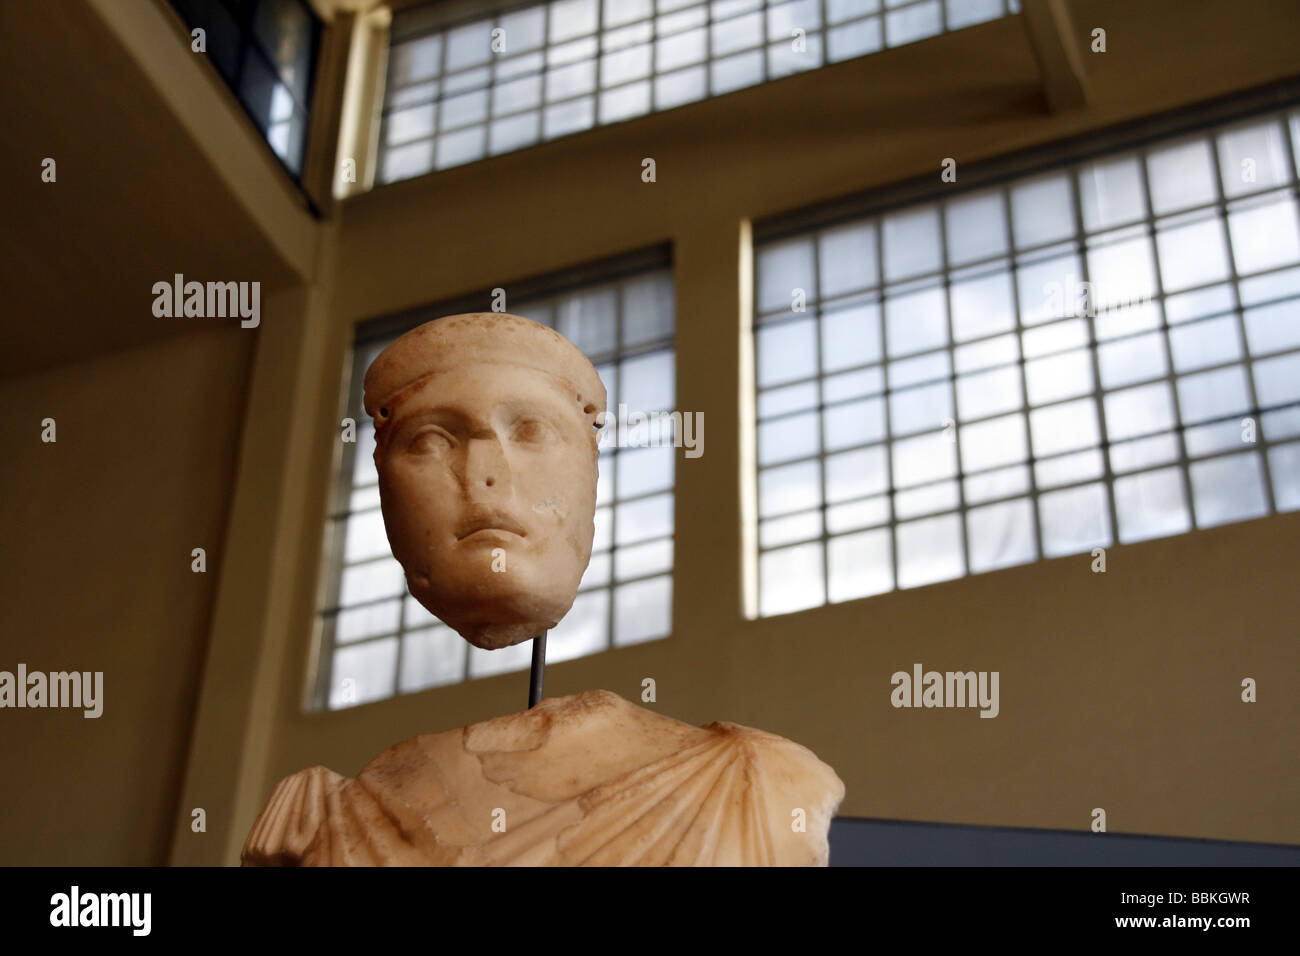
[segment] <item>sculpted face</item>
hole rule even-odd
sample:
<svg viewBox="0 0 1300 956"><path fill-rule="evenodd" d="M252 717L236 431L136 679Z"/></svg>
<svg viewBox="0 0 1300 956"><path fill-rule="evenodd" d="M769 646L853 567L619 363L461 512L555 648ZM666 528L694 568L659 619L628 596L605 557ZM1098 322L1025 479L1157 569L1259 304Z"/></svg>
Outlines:
<svg viewBox="0 0 1300 956"><path fill-rule="evenodd" d="M492 650L533 638L556 625L571 606L591 553L597 477L595 417L604 407L604 389L587 359L556 332L520 317L490 313L436 320L401 338L377 358L367 375L366 404L375 416L382 511L392 551L405 570L411 594L474 645Z"/></svg>

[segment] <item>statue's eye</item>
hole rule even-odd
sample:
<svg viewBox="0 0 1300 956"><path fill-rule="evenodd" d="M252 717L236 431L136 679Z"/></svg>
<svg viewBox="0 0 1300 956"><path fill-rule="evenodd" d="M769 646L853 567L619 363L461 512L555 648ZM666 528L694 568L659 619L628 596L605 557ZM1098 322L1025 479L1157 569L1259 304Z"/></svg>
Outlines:
<svg viewBox="0 0 1300 956"><path fill-rule="evenodd" d="M407 447L410 453L420 455L437 454L451 448L451 439L446 431L436 426L430 426L422 429L412 437Z"/></svg>
<svg viewBox="0 0 1300 956"><path fill-rule="evenodd" d="M526 444L539 444L548 442L559 436L556 430L547 422L536 419L527 419L515 424L512 435L514 441Z"/></svg>

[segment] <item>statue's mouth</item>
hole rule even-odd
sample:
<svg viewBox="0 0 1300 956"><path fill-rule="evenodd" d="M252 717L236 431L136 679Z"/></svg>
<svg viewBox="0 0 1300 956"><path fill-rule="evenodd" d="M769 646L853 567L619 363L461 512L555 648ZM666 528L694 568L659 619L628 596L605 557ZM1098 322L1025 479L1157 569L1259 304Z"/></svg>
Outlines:
<svg viewBox="0 0 1300 956"><path fill-rule="evenodd" d="M527 536L525 529L508 515L503 512L492 510L476 510L457 529L456 534L458 542L481 532L505 532L522 538Z"/></svg>

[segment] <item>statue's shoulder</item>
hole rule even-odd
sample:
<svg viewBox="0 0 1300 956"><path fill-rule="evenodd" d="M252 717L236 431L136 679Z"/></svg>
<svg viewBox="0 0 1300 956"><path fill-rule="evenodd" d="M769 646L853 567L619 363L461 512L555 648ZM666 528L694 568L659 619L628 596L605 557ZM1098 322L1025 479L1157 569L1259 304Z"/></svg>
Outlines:
<svg viewBox="0 0 1300 956"><path fill-rule="evenodd" d="M350 793L352 781L322 766L313 766L284 778L278 782L246 840L241 855L242 864L253 866L308 865L329 865L331 861L331 827L332 807L344 801L355 802L355 795Z"/></svg>
<svg viewBox="0 0 1300 956"><path fill-rule="evenodd" d="M835 772L805 747L774 734L730 722L716 722L697 729L702 737L599 787L583 796L584 817L559 842L565 863L604 865L662 865L785 866L826 865L829 859L828 832L830 822L844 795L844 787Z"/></svg>
<svg viewBox="0 0 1300 956"><path fill-rule="evenodd" d="M399 830L379 799L356 780L347 778L323 766L314 766L281 779L277 784L247 838L241 852L241 864L248 866L319 866L412 865L424 860L426 848L416 845Z"/></svg>
<svg viewBox="0 0 1300 956"><path fill-rule="evenodd" d="M766 820L771 841L763 847L767 862L779 865L827 865L829 858L828 832L831 821L845 795L845 786L833 769L807 747L773 733L720 720L703 728L718 734L737 755L737 761L744 768L746 797L753 805L755 816Z"/></svg>

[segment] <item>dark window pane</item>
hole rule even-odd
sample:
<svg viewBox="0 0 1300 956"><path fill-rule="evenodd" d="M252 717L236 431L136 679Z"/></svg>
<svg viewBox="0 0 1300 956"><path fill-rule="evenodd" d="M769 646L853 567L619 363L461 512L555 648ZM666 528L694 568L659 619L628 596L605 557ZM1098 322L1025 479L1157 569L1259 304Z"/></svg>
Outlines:
<svg viewBox="0 0 1300 956"><path fill-rule="evenodd" d="M310 81L313 23L307 11L295 0L260 0L253 21L254 36L274 65L283 80L300 104L306 105Z"/></svg>
<svg viewBox="0 0 1300 956"><path fill-rule="evenodd" d="M258 55L249 55L245 60L238 92L241 100L260 129L265 133L272 124L287 121L292 114L292 99L283 85L265 62Z"/></svg>
<svg viewBox="0 0 1300 956"><path fill-rule="evenodd" d="M172 4L190 30L203 28L207 55L226 81L273 150L296 180L301 175L310 107L309 97L320 25L306 0L172 0Z"/></svg>
<svg viewBox="0 0 1300 956"><path fill-rule="evenodd" d="M207 55L228 83L233 86L237 76L241 39L237 20L225 6L212 0L174 0L173 4L191 29L202 28L205 32L205 42Z"/></svg>

